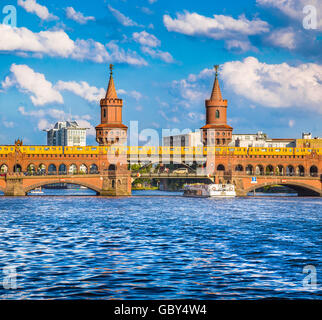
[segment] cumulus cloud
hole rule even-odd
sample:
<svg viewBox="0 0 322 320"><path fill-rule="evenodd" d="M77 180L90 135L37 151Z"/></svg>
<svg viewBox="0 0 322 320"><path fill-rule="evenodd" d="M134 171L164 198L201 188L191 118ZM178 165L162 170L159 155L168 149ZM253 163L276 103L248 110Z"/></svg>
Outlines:
<svg viewBox="0 0 322 320"><path fill-rule="evenodd" d="M134 40L143 46L156 47L160 46L161 42L160 40L153 35L145 31L141 31L143 32L134 32L132 36Z"/></svg>
<svg viewBox="0 0 322 320"><path fill-rule="evenodd" d="M13 28L7 25L0 24L0 51L20 51L47 54L51 56L56 56L67 57L71 55L75 49L75 45L74 41L69 38L67 34L63 31L42 31L38 33L34 33L28 29L24 27L18 28Z"/></svg>
<svg viewBox="0 0 322 320"><path fill-rule="evenodd" d="M10 121L3 120L2 122L4 126L4 127L9 128L13 128L14 126L14 122Z"/></svg>
<svg viewBox="0 0 322 320"><path fill-rule="evenodd" d="M267 38L268 42L274 46L286 48L291 50L296 48L296 35L295 31L291 28L281 28L283 29L274 30Z"/></svg>
<svg viewBox="0 0 322 320"><path fill-rule="evenodd" d="M235 50L240 52L244 52L252 50L253 51L259 51L253 46L252 45L248 39L246 40L239 40L233 39L231 40L227 40L225 43L228 50Z"/></svg>
<svg viewBox="0 0 322 320"><path fill-rule="evenodd" d="M38 124L37 126L40 131L48 129L52 127L53 125L46 119L39 119Z"/></svg>
<svg viewBox="0 0 322 320"><path fill-rule="evenodd" d="M162 51L155 48L160 46L161 42L158 38L151 34L145 31L141 31L143 32L135 32L132 34L132 38L138 43L141 45L141 51L145 54L155 59L159 59L167 63L173 63L174 61L173 57L172 56L169 52Z"/></svg>
<svg viewBox="0 0 322 320"><path fill-rule="evenodd" d="M84 114L86 115L74 115L68 114L63 110L53 108L44 110L43 109L39 110L33 110L25 111L25 107L21 106L17 109L22 115L28 117L37 118L37 126L39 130L43 130L48 129L52 127L56 121L64 121L72 119L76 120L79 125L84 128L88 128L87 135L95 136L96 134L95 127L91 125L92 124L87 120L91 119L90 115Z"/></svg>
<svg viewBox="0 0 322 320"><path fill-rule="evenodd" d="M143 95L139 92L135 90L133 90L129 92L127 92L127 91L123 89L119 89L118 91L117 89L117 94L120 95L127 95L133 98L138 101L138 100L142 99Z"/></svg>
<svg viewBox="0 0 322 320"><path fill-rule="evenodd" d="M18 110L21 114L25 116L40 117L44 117L45 115L45 111L42 109L34 110L30 111L26 111L25 108L26 107L21 106L17 108L19 109Z"/></svg>
<svg viewBox="0 0 322 320"><path fill-rule="evenodd" d="M91 86L85 81L78 82L74 81L63 81L59 80L55 86L56 89L60 91L66 90L72 92L90 102L98 102L99 100L105 96L105 90L102 88L98 89L97 87L93 86Z"/></svg>
<svg viewBox="0 0 322 320"><path fill-rule="evenodd" d="M149 64L141 57L137 55L137 53L130 50L126 51L122 48L119 47L115 41L111 41L105 46L110 50L111 54L112 61L116 61L121 63L125 63L133 65L136 65L145 66Z"/></svg>
<svg viewBox="0 0 322 320"><path fill-rule="evenodd" d="M95 21L95 17L91 16L84 16L83 13L75 11L76 10L72 7L68 7L65 9L67 18L71 19L80 24L85 24L89 21Z"/></svg>
<svg viewBox="0 0 322 320"><path fill-rule="evenodd" d="M198 36L216 39L225 39L230 37L254 35L264 33L269 31L269 27L268 23L257 18L249 20L243 15L239 16L237 20L232 17L223 15L216 15L212 18L200 15L196 13L191 13L186 11L182 14L178 12L176 18L172 18L168 15L163 15L163 22L168 31L171 31L191 36Z"/></svg>
<svg viewBox="0 0 322 320"><path fill-rule="evenodd" d="M18 5L24 8L27 12L36 14L40 19L45 20L54 20L59 18L50 13L49 12L46 6L41 5L36 2L36 0L28 0L22 1L24 0L18 0Z"/></svg>
<svg viewBox="0 0 322 320"><path fill-rule="evenodd" d="M240 97L246 98L251 108L263 106L263 107L280 108L300 108L315 112L322 113L322 65L311 63L301 64L296 66L292 66L286 63L276 64L271 64L263 63L253 57L248 57L241 61L234 61L223 64L220 72L221 86L226 89L223 93L223 98L228 98L233 93ZM189 109L195 108L193 112L198 112L197 106L203 107L204 100L209 98L214 78L214 70L205 68L197 74L190 74L187 78L171 82L170 94L174 97L173 104Z"/></svg>
<svg viewBox="0 0 322 320"><path fill-rule="evenodd" d="M12 64L10 68L11 74L5 78L5 79L2 83L2 87L6 89L12 86L16 86L20 90L30 95L30 99L35 106L42 106L49 103L63 103L63 98L59 92L53 87L51 82L47 81L44 75L36 72L27 65L20 65Z"/></svg>
<svg viewBox="0 0 322 320"><path fill-rule="evenodd" d="M89 102L94 103L98 103L101 98L105 97L106 90L103 88L99 88L90 85L85 81L75 82L77 81L64 81L60 80L54 85L46 79L44 74L38 73L26 65L17 65L13 64L10 68L11 74L4 79L1 83L2 88L5 90L13 86L17 87L21 91L29 94L32 103L36 106L40 106L54 102L63 103L63 97L61 96L61 92L66 91L72 92L74 94L79 96ZM138 101L143 98L142 94L135 90L128 92L122 89L116 91L120 94L128 95ZM56 109L50 109L52 113L52 117L62 119L63 114L59 113ZM44 111L40 110L32 111L31 115L41 117L45 115ZM21 114L26 115L23 106L19 110ZM91 117L87 117L85 120L89 120Z"/></svg>
<svg viewBox="0 0 322 320"><path fill-rule="evenodd" d="M175 103L182 106L186 108L191 108L193 105L200 104L201 101L210 95L211 88L209 87L211 79L214 75L214 70L212 69L205 68L198 74L190 74L186 79L176 80L172 81L170 91L175 100Z"/></svg>
<svg viewBox="0 0 322 320"><path fill-rule="evenodd" d="M241 61L228 62L223 65L221 74L226 86L233 90L235 93L263 106L276 108L297 107L304 108L322 113L322 66L317 64L311 63L302 64L297 66L291 66L286 63L278 64L266 64L253 57L249 57Z"/></svg>
<svg viewBox="0 0 322 320"><path fill-rule="evenodd" d="M139 26L138 23L137 23L128 17L127 17L119 11L115 9L109 5L108 4L108 8L112 14L116 19L118 22L124 26L129 27L135 26Z"/></svg>
<svg viewBox="0 0 322 320"><path fill-rule="evenodd" d="M99 42L89 39L88 40L78 39L74 41L62 30L52 31L42 31L38 33L35 33L26 28L13 28L7 25L0 24L0 51L10 51L26 53L31 53L39 57L46 55L65 58L70 58L78 60L90 60L98 63L115 62L124 63L134 65L147 65L147 62L135 52L130 51L126 51L118 46L115 42L111 42L105 45Z"/></svg>
<svg viewBox="0 0 322 320"><path fill-rule="evenodd" d="M142 47L141 49L143 53L144 53L152 57L153 58L159 59L167 63L173 63L174 61L173 57L172 56L169 52L165 52L158 49L153 49L150 47Z"/></svg>
<svg viewBox="0 0 322 320"><path fill-rule="evenodd" d="M303 8L308 5L314 6L316 9L318 22L318 28L321 29L322 27L322 2L319 0L309 0L311 1L303 0L256 0L257 4L263 6L275 8L279 10L289 17L297 20L302 21L306 14L303 13Z"/></svg>

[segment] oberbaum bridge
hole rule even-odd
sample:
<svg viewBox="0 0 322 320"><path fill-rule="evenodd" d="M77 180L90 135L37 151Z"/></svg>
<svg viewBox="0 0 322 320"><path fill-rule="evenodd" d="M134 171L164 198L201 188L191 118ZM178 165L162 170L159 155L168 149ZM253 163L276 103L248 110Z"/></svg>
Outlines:
<svg viewBox="0 0 322 320"><path fill-rule="evenodd" d="M232 139L233 128L227 124L227 113L228 101L222 98L218 77L218 65L210 99L205 101L206 113L206 124L201 128L203 147L149 146L150 147L127 146L127 126L122 123L122 114L123 100L118 98L114 82L111 64L109 82L105 97L100 100L101 122L96 128L96 140L99 145L82 147L24 146L21 140L17 140L14 145L0 146L0 190L7 196L25 196L29 191L48 184L67 183L84 186L95 191L101 196L130 196L132 183L136 178L159 179L165 183L171 179L184 179L188 182L197 180L207 183L234 183L238 196L246 196L250 192L265 186L284 185L296 190L299 196L322 196L322 148L299 146L292 148L284 148L232 147L228 146ZM131 172L131 163L148 164L158 164L164 167L173 168L173 163L188 168L183 174L170 170L155 173Z"/></svg>

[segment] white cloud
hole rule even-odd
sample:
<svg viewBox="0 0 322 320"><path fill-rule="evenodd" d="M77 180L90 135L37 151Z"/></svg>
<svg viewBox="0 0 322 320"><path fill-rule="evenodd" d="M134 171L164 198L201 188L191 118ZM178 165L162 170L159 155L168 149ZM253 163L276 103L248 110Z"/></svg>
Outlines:
<svg viewBox="0 0 322 320"><path fill-rule="evenodd" d="M163 118L167 121L169 122L178 123L180 122L178 118L175 116L170 116L165 112L162 110L160 110L158 111L162 118Z"/></svg>
<svg viewBox="0 0 322 320"><path fill-rule="evenodd" d="M80 39L73 41L63 30L53 31L42 31L38 33L35 33L26 28L13 28L7 25L0 24L0 51L30 52L34 54L34 56L41 57L45 54L51 56L76 59L77 60L90 60L98 63L115 62L124 63L134 65L147 65L147 62L135 52L130 51L126 51L118 46L114 41L104 45L91 39L86 40Z"/></svg>
<svg viewBox="0 0 322 320"><path fill-rule="evenodd" d="M2 83L2 87L6 89L7 88L12 86L16 86L20 90L30 95L30 99L35 106L41 106L50 103L63 103L63 98L59 92L53 87L51 82L47 81L44 75L36 72L27 65L20 65L12 64L10 68L11 73Z"/></svg>
<svg viewBox="0 0 322 320"><path fill-rule="evenodd" d="M133 39L137 42L141 44L142 46L157 47L161 45L161 41L153 35L145 31L141 31L143 32L134 32L132 35Z"/></svg>
<svg viewBox="0 0 322 320"><path fill-rule="evenodd" d="M86 131L87 136L94 136L95 138L96 134L96 131L94 126L92 126L90 122L84 119L77 119L76 117L76 120L79 125L80 126L84 128L87 128L90 129Z"/></svg>
<svg viewBox="0 0 322 320"><path fill-rule="evenodd" d="M141 57L137 55L137 53L130 50L126 51L118 46L115 41L111 41L105 46L110 50L111 54L111 57L112 61L116 61L122 63L126 63L132 65L138 65L145 66L149 64Z"/></svg>
<svg viewBox="0 0 322 320"><path fill-rule="evenodd" d="M143 107L141 106L136 106L135 110L136 108L136 112L137 111L141 112L143 109Z"/></svg>
<svg viewBox="0 0 322 320"><path fill-rule="evenodd" d="M120 95L127 95L133 98L138 101L138 100L142 99L143 95L139 92L134 90L129 92L127 92L127 91L123 89L119 89L118 91L117 89L117 94Z"/></svg>
<svg viewBox="0 0 322 320"><path fill-rule="evenodd" d="M37 126L39 130L47 129L53 127L53 124L57 121L65 121L71 119L75 119L80 126L84 128L88 128L87 135L95 136L96 134L95 127L91 125L91 123L87 120L91 120L91 116L86 114L81 116L77 115L73 115L67 114L64 110L54 109L40 110L36 110L26 111L24 107L20 106L18 109L20 113L24 116L30 116L28 117L38 118L37 122Z"/></svg>
<svg viewBox="0 0 322 320"><path fill-rule="evenodd" d="M148 15L152 15L154 12L150 9L146 7L142 7L141 10L142 12Z"/></svg>
<svg viewBox="0 0 322 320"><path fill-rule="evenodd" d="M71 55L75 49L75 45L74 41L69 38L67 34L63 31L42 31L38 33L34 33L28 29L23 27L21 28L13 28L7 25L0 24L0 51L21 51L45 54L52 56L56 56L67 57Z"/></svg>
<svg viewBox="0 0 322 320"><path fill-rule="evenodd" d="M271 7L275 8L279 10L289 17L297 20L302 21L305 16L303 12L303 8L307 5L313 5L316 9L318 26L321 30L322 26L322 4L321 0L309 0L311 1L303 0L256 0L257 3L262 6Z"/></svg>
<svg viewBox="0 0 322 320"><path fill-rule="evenodd" d="M38 73L26 65L17 65L13 64L10 68L11 74L4 79L1 83L3 89L5 90L13 86L15 86L22 91L28 93L34 105L43 105L54 102L63 103L63 99L61 95L61 91L69 91L79 96L89 102L97 103L105 96L106 90L103 88L99 88L90 85L85 81L75 82L77 81L64 81L60 80L54 85L50 82L46 80L44 74ZM122 89L116 91L120 94L128 95L138 101L143 98L142 94L135 90L128 92ZM44 111L32 111L34 116L44 116ZM61 118L61 116L53 116L54 114L58 114L55 109L51 109L52 117ZM24 108L22 107L18 110L23 114L25 113ZM89 120L90 118L85 119Z"/></svg>
<svg viewBox="0 0 322 320"><path fill-rule="evenodd" d="M59 18L50 13L49 12L46 6L41 5L36 2L36 0L28 0L22 1L24 0L18 0L18 5L23 7L27 12L31 13L35 13L40 19L45 20L54 20Z"/></svg>
<svg viewBox="0 0 322 320"><path fill-rule="evenodd" d="M239 40L233 39L231 40L226 40L226 42L225 43L228 50L236 50L242 52L251 51L249 50L258 51L254 46L252 46L249 40Z"/></svg>
<svg viewBox="0 0 322 320"><path fill-rule="evenodd" d="M119 23L126 27L139 26L138 23L137 23L129 18L130 17L127 17L119 11L115 9L109 5L108 4L108 8Z"/></svg>
<svg viewBox="0 0 322 320"><path fill-rule="evenodd" d="M290 119L288 123L288 124L290 128L294 127L295 123L295 120Z"/></svg>
<svg viewBox="0 0 322 320"><path fill-rule="evenodd" d="M145 31L141 31L143 32L133 32L132 37L137 43L141 44L141 50L143 53L148 55L155 59L159 59L167 63L173 63L174 61L173 57L172 56L169 52L165 52L155 48L161 46L161 42L158 38L151 34Z"/></svg>
<svg viewBox="0 0 322 320"><path fill-rule="evenodd" d="M171 88L172 95L175 97L176 104L180 105L186 108L191 108L192 105L200 104L204 99L210 95L211 78L213 78L214 74L214 70L205 68L198 74L190 74L186 79L176 80L172 81Z"/></svg>
<svg viewBox="0 0 322 320"><path fill-rule="evenodd" d="M98 88L94 86L90 86L87 82L83 81L79 82L73 81L68 81L66 82L59 80L55 86L55 90L56 89L60 91L66 90L72 92L90 102L97 102L102 98L105 96L105 90L102 88L98 89Z"/></svg>
<svg viewBox="0 0 322 320"><path fill-rule="evenodd" d="M156 0L148 0L149 3L152 4L158 1Z"/></svg>
<svg viewBox="0 0 322 320"><path fill-rule="evenodd" d="M241 61L228 62L223 65L221 74L226 86L233 90L237 94L243 96L251 101L267 107L281 108L279 107L298 107L322 113L322 66L317 64L312 63L302 64L295 67L285 63L273 65L259 62L255 57L249 57Z"/></svg>
<svg viewBox="0 0 322 320"><path fill-rule="evenodd" d="M144 53L152 57L153 58L159 59L167 63L173 63L174 61L173 57L172 56L169 52L165 52L157 49L153 49L149 47L142 47L141 49L143 53Z"/></svg>
<svg viewBox="0 0 322 320"><path fill-rule="evenodd" d="M3 124L6 128L13 128L14 126L14 122L10 121L3 120L2 122Z"/></svg>
<svg viewBox="0 0 322 320"><path fill-rule="evenodd" d="M40 131L45 130L52 127L53 125L50 123L49 123L47 119L39 119L38 124L37 126Z"/></svg>
<svg viewBox="0 0 322 320"><path fill-rule="evenodd" d="M164 25L166 26L167 30L192 36L200 36L215 39L227 39L227 37L246 36L259 34L270 31L268 23L257 18L249 21L243 14L237 20L232 17L223 15L215 15L211 18L194 13L190 13L186 11L183 14L177 13L177 17L173 19L168 15L164 15L163 18Z"/></svg>
<svg viewBox="0 0 322 320"><path fill-rule="evenodd" d="M80 24L85 24L89 21L95 21L95 17L91 16L85 16L80 12L74 11L76 10L72 7L68 7L64 10L66 10L66 14L67 18L68 18L77 22Z"/></svg>
<svg viewBox="0 0 322 320"><path fill-rule="evenodd" d="M267 40L272 44L275 46L281 47L289 49L295 49L296 47L296 35L294 31L290 28L284 28L273 31L268 37Z"/></svg>
<svg viewBox="0 0 322 320"><path fill-rule="evenodd" d="M45 115L45 111L42 109L34 110L30 111L26 111L24 107L22 106L21 105L18 109L18 110L21 114L25 116L40 117L44 117Z"/></svg>

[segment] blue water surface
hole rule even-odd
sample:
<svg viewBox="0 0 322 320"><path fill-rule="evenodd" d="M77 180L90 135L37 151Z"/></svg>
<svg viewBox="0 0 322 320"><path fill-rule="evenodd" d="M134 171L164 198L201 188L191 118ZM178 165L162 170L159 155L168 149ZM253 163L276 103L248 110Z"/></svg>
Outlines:
<svg viewBox="0 0 322 320"><path fill-rule="evenodd" d="M0 299L203 299L261 299L266 298L311 299L321 299L321 240L322 198L266 197L223 199L183 198L180 193L148 192L135 191L133 197L119 198L104 198L94 196L91 190L45 190L51 194L61 194L66 196L40 196L16 198L0 196ZM317 288L303 286L303 280L308 274L302 271L308 264L317 270ZM16 289L6 289L1 284L6 281L6 274L1 271L9 267L16 271ZM81 193L86 196L69 196Z"/></svg>

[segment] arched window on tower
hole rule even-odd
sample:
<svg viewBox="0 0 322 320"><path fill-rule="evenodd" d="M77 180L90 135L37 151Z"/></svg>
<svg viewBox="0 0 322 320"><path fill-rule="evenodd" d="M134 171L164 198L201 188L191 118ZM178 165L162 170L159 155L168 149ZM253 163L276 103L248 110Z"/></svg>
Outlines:
<svg viewBox="0 0 322 320"><path fill-rule="evenodd" d="M220 113L219 110L216 110L216 118L218 119L220 117Z"/></svg>
<svg viewBox="0 0 322 320"><path fill-rule="evenodd" d="M106 117L106 109L103 110L104 116L105 119Z"/></svg>

